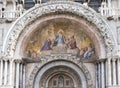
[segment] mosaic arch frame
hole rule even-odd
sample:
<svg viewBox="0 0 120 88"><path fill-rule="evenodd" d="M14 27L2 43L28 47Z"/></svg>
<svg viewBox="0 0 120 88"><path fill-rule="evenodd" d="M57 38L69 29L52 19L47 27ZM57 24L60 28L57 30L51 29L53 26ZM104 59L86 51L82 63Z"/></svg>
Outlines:
<svg viewBox="0 0 120 88"><path fill-rule="evenodd" d="M8 33L3 45L4 45L2 51L6 57L8 57L13 58L15 53L16 47L17 44L20 36L23 30L25 30L25 29L29 23L35 20L39 17L46 14L53 12L53 13L57 11L63 11L72 13L77 15L80 16L84 17L86 20L94 24L98 29L98 30L100 33L102 37L105 42L105 46L107 47L106 50L108 55L111 52L115 46L116 42L112 34L108 25L104 19L94 11L90 8L84 6L78 3L66 1L53 1L55 2L50 2L42 4L29 10L25 13L18 19L16 21L11 28Z"/></svg>

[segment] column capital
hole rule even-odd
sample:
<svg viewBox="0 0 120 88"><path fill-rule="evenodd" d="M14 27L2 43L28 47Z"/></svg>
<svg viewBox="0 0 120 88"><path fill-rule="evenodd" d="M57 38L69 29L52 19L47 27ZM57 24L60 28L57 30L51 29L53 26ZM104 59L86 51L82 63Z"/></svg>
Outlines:
<svg viewBox="0 0 120 88"><path fill-rule="evenodd" d="M112 59L112 61L117 61L115 60L120 59L120 57L118 56L113 56Z"/></svg>
<svg viewBox="0 0 120 88"><path fill-rule="evenodd" d="M6 62L10 60L6 58L3 58L5 59L1 59Z"/></svg>
<svg viewBox="0 0 120 88"><path fill-rule="evenodd" d="M118 62L119 60L120 62L120 58L116 58Z"/></svg>
<svg viewBox="0 0 120 88"><path fill-rule="evenodd" d="M19 63L23 63L23 60L19 59L15 59L14 62Z"/></svg>
<svg viewBox="0 0 120 88"><path fill-rule="evenodd" d="M103 59L99 59L98 58L97 63L104 62L108 59L106 58L101 58Z"/></svg>
<svg viewBox="0 0 120 88"><path fill-rule="evenodd" d="M118 58L113 58L112 60L114 63L117 59Z"/></svg>
<svg viewBox="0 0 120 88"><path fill-rule="evenodd" d="M111 58L120 58L120 56L116 55Z"/></svg>
<svg viewBox="0 0 120 88"><path fill-rule="evenodd" d="M0 58L0 60L9 61L13 60L11 59L13 58L6 57L4 56Z"/></svg>

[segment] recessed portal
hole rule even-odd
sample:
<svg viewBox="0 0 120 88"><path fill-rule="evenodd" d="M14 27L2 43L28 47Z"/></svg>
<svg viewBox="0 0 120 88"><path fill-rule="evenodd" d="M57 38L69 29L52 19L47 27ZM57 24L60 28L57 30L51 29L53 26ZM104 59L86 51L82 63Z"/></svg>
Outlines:
<svg viewBox="0 0 120 88"><path fill-rule="evenodd" d="M57 66L52 68L51 68L45 72L40 80L40 88L82 88L81 79L82 78L79 78L78 74L72 69L68 67L64 66Z"/></svg>
<svg viewBox="0 0 120 88"><path fill-rule="evenodd" d="M54 76L49 80L48 84L48 88L74 88L74 84L72 78L70 78L70 77L66 75L61 73L62 74L58 74Z"/></svg>

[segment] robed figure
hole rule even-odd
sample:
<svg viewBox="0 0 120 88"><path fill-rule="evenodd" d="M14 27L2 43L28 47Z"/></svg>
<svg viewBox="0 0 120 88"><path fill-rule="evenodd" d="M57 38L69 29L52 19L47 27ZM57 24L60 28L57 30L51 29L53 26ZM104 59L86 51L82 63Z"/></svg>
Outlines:
<svg viewBox="0 0 120 88"><path fill-rule="evenodd" d="M52 42L50 36L51 36L51 32L49 30L48 32L48 37L44 43L44 44L41 49L41 51L47 50L51 50L52 48Z"/></svg>
<svg viewBox="0 0 120 88"><path fill-rule="evenodd" d="M75 38L73 37L75 36L72 36L70 42L70 49L74 49L78 48L76 42Z"/></svg>
<svg viewBox="0 0 120 88"><path fill-rule="evenodd" d="M42 48L41 47L41 51L46 50L51 50L52 49L51 46L51 40L49 39L47 39L44 44Z"/></svg>
<svg viewBox="0 0 120 88"><path fill-rule="evenodd" d="M55 42L54 46L63 46L65 43L64 39L63 32L61 29L56 36L55 38Z"/></svg>

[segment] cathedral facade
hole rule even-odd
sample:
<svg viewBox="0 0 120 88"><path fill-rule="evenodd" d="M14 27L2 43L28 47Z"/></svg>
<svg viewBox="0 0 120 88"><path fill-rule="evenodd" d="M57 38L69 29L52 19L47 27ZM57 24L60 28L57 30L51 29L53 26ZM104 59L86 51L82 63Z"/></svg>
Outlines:
<svg viewBox="0 0 120 88"><path fill-rule="evenodd" d="M0 88L120 88L120 0L0 0Z"/></svg>

